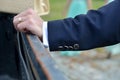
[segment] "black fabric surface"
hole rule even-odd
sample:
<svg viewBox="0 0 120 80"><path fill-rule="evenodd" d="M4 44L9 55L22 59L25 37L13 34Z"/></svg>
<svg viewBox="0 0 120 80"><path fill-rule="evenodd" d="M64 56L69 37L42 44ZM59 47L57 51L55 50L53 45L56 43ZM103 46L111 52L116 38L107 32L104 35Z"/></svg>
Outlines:
<svg viewBox="0 0 120 80"><path fill-rule="evenodd" d="M17 54L15 44L15 36L16 32L14 28L12 23L12 19L14 15L13 14L1 13L0 14L0 80L18 80L18 74L19 76L17 61Z"/></svg>

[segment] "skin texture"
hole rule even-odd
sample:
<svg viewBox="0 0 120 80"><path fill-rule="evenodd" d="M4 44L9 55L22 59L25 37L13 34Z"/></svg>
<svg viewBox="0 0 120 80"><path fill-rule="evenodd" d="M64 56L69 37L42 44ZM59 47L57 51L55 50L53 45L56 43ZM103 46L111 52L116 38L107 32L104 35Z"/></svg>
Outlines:
<svg viewBox="0 0 120 80"><path fill-rule="evenodd" d="M33 9L29 9L21 13L14 17L13 24L14 22L15 29L21 32L32 32L30 33L37 35L41 40L42 38L43 33L42 30L43 20L41 19Z"/></svg>

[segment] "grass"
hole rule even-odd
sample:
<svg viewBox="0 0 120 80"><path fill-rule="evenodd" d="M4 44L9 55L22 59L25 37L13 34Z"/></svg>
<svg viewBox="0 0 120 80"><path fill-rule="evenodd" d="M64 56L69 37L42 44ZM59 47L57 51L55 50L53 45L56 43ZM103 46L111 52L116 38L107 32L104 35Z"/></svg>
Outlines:
<svg viewBox="0 0 120 80"><path fill-rule="evenodd" d="M44 16L42 16L43 19L48 21L49 20L63 19L64 17L62 14L62 12L64 8L66 1L67 0L49 0L50 4L50 13L48 15ZM93 9L97 9L104 4L104 0L92 0L93 2Z"/></svg>

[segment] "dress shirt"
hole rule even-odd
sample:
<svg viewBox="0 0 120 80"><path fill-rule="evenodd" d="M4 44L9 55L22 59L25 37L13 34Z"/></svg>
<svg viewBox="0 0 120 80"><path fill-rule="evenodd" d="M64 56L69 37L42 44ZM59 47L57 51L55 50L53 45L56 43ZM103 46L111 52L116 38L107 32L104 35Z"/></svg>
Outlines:
<svg viewBox="0 0 120 80"><path fill-rule="evenodd" d="M43 22L43 42L44 46L49 47L48 40L48 35L47 26L47 22Z"/></svg>

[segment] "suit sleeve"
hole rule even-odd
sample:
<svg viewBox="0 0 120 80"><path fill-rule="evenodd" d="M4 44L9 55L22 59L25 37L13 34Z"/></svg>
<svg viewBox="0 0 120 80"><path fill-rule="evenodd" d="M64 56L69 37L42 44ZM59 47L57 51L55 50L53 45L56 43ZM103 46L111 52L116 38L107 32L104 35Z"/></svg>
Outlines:
<svg viewBox="0 0 120 80"><path fill-rule="evenodd" d="M49 46L51 51L57 51L62 50L60 51L69 50L86 50L99 47L102 47L115 44L120 42L120 1L118 0L116 0L111 3L98 9L99 10L91 10L85 15L78 15L74 18L67 18L62 20L58 20L50 21L48 23L48 36Z"/></svg>

